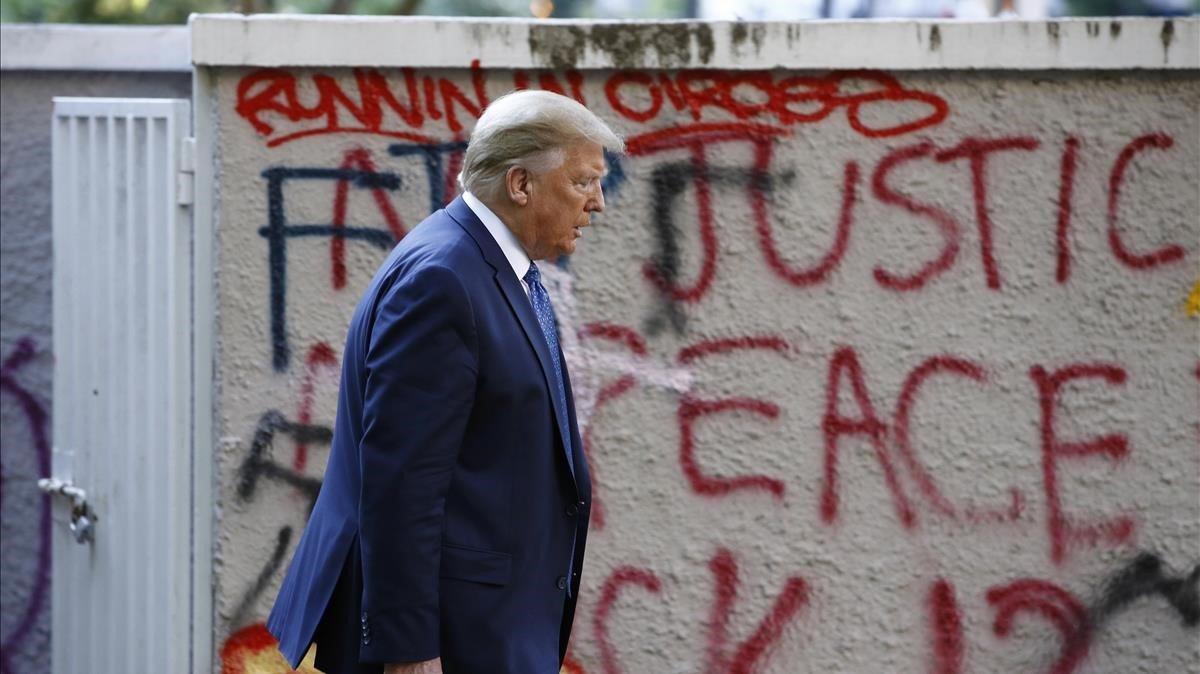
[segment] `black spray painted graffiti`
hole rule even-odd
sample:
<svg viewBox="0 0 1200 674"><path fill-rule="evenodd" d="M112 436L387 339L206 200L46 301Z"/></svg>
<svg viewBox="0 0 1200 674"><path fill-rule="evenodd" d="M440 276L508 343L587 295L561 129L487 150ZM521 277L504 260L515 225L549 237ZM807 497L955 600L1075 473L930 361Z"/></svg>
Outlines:
<svg viewBox="0 0 1200 674"><path fill-rule="evenodd" d="M341 168L301 167L272 167L261 173L267 180L268 224L257 232L268 241L269 257L270 333L273 369L284 373L290 364L291 350L287 330L287 291L288 239L296 237L316 237L338 241L347 240L362 241L384 251L389 250L403 234L399 219L383 192L397 192L403 183L396 172L376 171L366 150L356 149L347 153ZM430 144L391 144L387 153L396 158L421 157L429 189L428 214L443 207L456 192L455 179L466 144L465 140ZM290 181L315 181L336 182L332 222L316 224L292 224L288 222L284 187ZM376 193L387 227L352 227L341 221L345 215L345 190L351 186L358 190L370 190ZM625 174L617 155L605 152L609 173L602 186L613 194L625 180Z"/></svg>
<svg viewBox="0 0 1200 674"><path fill-rule="evenodd" d="M400 185L400 177L393 173L348 169L326 168L293 168L278 167L265 170L262 174L268 181L268 226L259 229L259 234L269 241L269 265L271 332L273 367L278 372L286 371L290 360L290 347L287 336L287 239L294 237L309 237L338 238L365 241L384 251L391 248L397 239L389 230L380 228L339 226L335 223L313 224L289 224L286 215L284 196L284 186L287 181L302 180L342 181L361 189L376 189L397 190Z"/></svg>
<svg viewBox="0 0 1200 674"><path fill-rule="evenodd" d="M1186 576L1173 577L1163 573L1163 562L1157 555L1147 552L1142 552L1126 566L1112 576L1105 585L1102 595L1089 612L1094 627L1098 627L1113 616L1124 610L1136 599L1159 595L1178 612L1184 626L1195 627L1200 624L1200 564L1196 564Z"/></svg>
<svg viewBox="0 0 1200 674"><path fill-rule="evenodd" d="M1076 620L1073 625L1062 624L1065 638L1059 659L1051 671L1064 674L1075 671L1087 657L1091 646L1099 638L1103 626L1129 607L1134 601L1141 598L1160 596L1178 613L1184 627L1196 627L1200 621L1200 564L1196 564L1186 576L1175 577L1163 571L1164 564L1157 555L1143 551L1126 565L1114 573L1102 584L1099 597L1085 609L1079 606L1075 614ZM1057 613L1050 609L1048 616ZM1070 610L1062 615L1072 615Z"/></svg>
<svg viewBox="0 0 1200 674"><path fill-rule="evenodd" d="M295 487L310 498L309 513L315 501L320 487L320 480L302 475L275 462L271 455L274 439L281 432L297 442L329 445L332 439L332 430L326 426L296 423L288 420L276 410L269 410L260 417L249 452L239 469L238 498L245 501L253 497L260 477L281 481Z"/></svg>
<svg viewBox="0 0 1200 674"><path fill-rule="evenodd" d="M396 157L419 156L423 157L430 193L429 213L434 212L447 203L446 194L454 190L453 177L446 174L443 157L449 154L451 168L461 163L461 155L468 145L464 140L444 143L430 144L391 144L388 149L389 154Z"/></svg>
<svg viewBox="0 0 1200 674"><path fill-rule="evenodd" d="M760 195L769 195L779 184L788 185L794 182L795 174L789 171L776 177L756 168L716 167L695 160L661 164L651 174L653 209L651 223L656 244L649 264L644 270L647 277L659 288L662 304L645 322L644 328L649 335L659 334L668 325L677 334L683 334L687 320L680 302L700 297L715 274L716 254L716 234L709 190L713 185L741 187ZM701 270L690 288L681 287L681 254L679 242L682 231L675 218L678 202L690 185L696 186L701 252Z"/></svg>
<svg viewBox="0 0 1200 674"><path fill-rule="evenodd" d="M397 157L419 156L423 158L429 187L429 212L433 213L451 200L446 196L453 194L456 172L461 163L461 156L467 147L467 141L453 141L444 143L426 144L400 143L389 145L388 154ZM626 178L619 156L605 149L604 154L609 173L605 177L602 188L607 198L612 198ZM448 156L450 160L448 164L443 158Z"/></svg>
<svg viewBox="0 0 1200 674"><path fill-rule="evenodd" d="M238 470L238 500L248 501L255 495L260 479L274 480L294 487L307 497L306 520L315 505L321 484L321 480L303 475L276 462L272 456L274 439L282 433L296 442L329 445L332 439L332 432L329 427L288 421L279 411L269 410L260 417L249 451ZM248 623L251 611L281 566L293 534L293 527L285 526L278 531L275 546L270 557L263 566L250 588L246 591L233 614L231 624L235 629Z"/></svg>

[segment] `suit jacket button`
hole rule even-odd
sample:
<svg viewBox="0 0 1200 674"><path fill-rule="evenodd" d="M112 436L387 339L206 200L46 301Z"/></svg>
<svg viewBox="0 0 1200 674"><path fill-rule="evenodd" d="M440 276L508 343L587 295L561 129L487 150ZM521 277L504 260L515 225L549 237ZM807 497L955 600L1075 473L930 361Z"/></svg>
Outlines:
<svg viewBox="0 0 1200 674"><path fill-rule="evenodd" d="M567 517L574 517L578 511L576 505L573 503L567 506L565 510Z"/></svg>
<svg viewBox="0 0 1200 674"><path fill-rule="evenodd" d="M565 576L560 576L557 580L556 585L559 590L564 590L566 587L567 580Z"/></svg>

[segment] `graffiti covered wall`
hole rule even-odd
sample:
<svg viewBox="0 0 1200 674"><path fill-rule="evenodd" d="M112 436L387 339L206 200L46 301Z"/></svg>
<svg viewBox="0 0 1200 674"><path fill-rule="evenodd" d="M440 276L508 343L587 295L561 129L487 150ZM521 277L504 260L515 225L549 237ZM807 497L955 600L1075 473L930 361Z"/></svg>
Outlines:
<svg viewBox="0 0 1200 674"><path fill-rule="evenodd" d="M225 671L265 671L280 665L261 626L317 491L329 444L345 328L359 294L394 242L458 193L455 179L472 122L489 101L515 87L561 91L586 103L627 138L629 155L610 158L606 211L584 235L577 254L548 271L596 484L593 529L567 672L1058 672L1197 671L1200 567L1200 372L1197 258L1200 253L1200 83L1195 72L720 71L693 64L669 70L492 69L480 62L469 68L227 68L214 70L212 107L218 121L219 495L216 608Z"/></svg>

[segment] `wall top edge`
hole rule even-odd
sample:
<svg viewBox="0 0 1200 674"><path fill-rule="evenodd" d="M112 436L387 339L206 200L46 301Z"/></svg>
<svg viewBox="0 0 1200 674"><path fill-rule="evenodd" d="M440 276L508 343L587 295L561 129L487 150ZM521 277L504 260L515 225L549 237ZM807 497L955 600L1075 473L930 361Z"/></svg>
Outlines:
<svg viewBox="0 0 1200 674"><path fill-rule="evenodd" d="M373 17L209 14L192 16L192 62L199 67L470 67L476 60L483 68L560 69L817 69L954 70L958 69L1051 70L1200 69L1200 18L1106 18L1046 20L821 20L794 22L613 21L419 17Z"/></svg>
<svg viewBox="0 0 1200 674"><path fill-rule="evenodd" d="M192 68L189 52L189 29L185 26L112 26L56 24L1 24L0 29L0 70L124 71L155 72L190 72Z"/></svg>

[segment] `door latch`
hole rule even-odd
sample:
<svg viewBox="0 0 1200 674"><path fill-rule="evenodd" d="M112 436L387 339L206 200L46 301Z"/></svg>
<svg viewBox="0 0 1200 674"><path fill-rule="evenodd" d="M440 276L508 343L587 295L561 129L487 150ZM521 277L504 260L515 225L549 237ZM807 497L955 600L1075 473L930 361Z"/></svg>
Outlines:
<svg viewBox="0 0 1200 674"><path fill-rule="evenodd" d="M38 480L37 485L44 492L52 496L56 495L70 499L72 508L69 527L77 543L86 544L94 541L94 528L98 518L88 503L86 492L81 488L75 486L69 481L63 481L56 478L43 478Z"/></svg>

